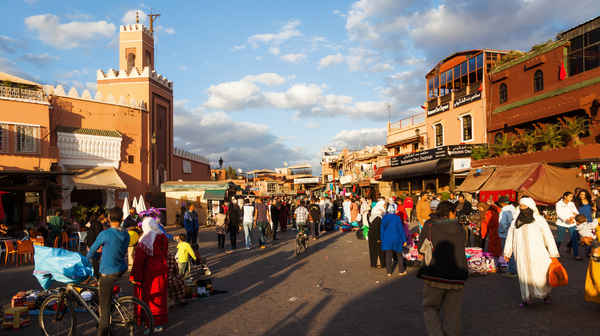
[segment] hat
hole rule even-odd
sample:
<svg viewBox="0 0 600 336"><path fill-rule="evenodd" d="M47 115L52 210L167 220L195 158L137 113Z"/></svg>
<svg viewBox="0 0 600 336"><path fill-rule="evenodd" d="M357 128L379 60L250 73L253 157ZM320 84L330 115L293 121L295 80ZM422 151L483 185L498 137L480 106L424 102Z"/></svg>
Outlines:
<svg viewBox="0 0 600 336"><path fill-rule="evenodd" d="M504 196L500 196L497 202L498 203L500 204L505 203L509 203L509 199L508 196L502 195Z"/></svg>

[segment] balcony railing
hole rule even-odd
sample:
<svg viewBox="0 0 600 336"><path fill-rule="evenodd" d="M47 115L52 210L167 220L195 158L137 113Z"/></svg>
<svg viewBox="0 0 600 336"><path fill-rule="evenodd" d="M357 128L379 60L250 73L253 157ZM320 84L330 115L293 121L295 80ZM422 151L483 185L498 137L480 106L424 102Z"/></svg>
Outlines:
<svg viewBox="0 0 600 336"><path fill-rule="evenodd" d="M0 97L14 98L21 99L32 100L43 101L45 100L44 95L42 90L36 90L0 85Z"/></svg>
<svg viewBox="0 0 600 336"><path fill-rule="evenodd" d="M438 104L438 98L436 97L434 98L433 98L429 100L428 101L428 108L430 109L435 108Z"/></svg>
<svg viewBox="0 0 600 336"><path fill-rule="evenodd" d="M464 88L458 89L454 91L454 98L455 100L464 96L467 95L467 90L466 85Z"/></svg>
<svg viewBox="0 0 600 336"><path fill-rule="evenodd" d="M449 93L441 97L441 103L442 105L450 102L452 97L451 93Z"/></svg>
<svg viewBox="0 0 600 336"><path fill-rule="evenodd" d="M424 112L420 114L414 115L408 118L403 119L395 122L390 125L391 128L395 129L399 129L411 127L424 122L426 117Z"/></svg>

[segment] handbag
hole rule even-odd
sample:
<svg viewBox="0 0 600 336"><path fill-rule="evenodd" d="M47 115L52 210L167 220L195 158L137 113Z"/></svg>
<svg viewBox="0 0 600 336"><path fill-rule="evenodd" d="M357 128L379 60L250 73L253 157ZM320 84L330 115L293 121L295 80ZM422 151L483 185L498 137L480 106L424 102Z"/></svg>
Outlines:
<svg viewBox="0 0 600 336"><path fill-rule="evenodd" d="M424 262L426 266L430 265L434 248L432 242L429 238L425 238L423 242L419 251L424 257ZM429 232L429 237L431 237L431 224L428 224Z"/></svg>
<svg viewBox="0 0 600 336"><path fill-rule="evenodd" d="M552 261L549 267L548 272L548 282L551 287L557 287L564 286L568 285L568 275L563 265L559 262L557 258L552 258Z"/></svg>

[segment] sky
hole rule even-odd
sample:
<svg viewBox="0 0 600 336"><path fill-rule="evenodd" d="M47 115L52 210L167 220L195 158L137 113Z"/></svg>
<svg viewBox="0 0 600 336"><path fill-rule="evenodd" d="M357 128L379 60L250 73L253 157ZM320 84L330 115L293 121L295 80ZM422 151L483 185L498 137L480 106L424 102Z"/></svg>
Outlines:
<svg viewBox="0 0 600 336"><path fill-rule="evenodd" d="M0 2L0 12L4 13L0 31L0 70L45 84L63 84L67 92L71 88L95 90L96 70L118 68L118 25L135 22L135 11L160 13L155 34L155 69L174 83L174 129L176 146L205 156L214 163L222 156L226 166L245 169L274 168L308 162L318 169L321 149L329 145L354 148L385 143L388 119L395 121L420 112L425 98L425 74L443 58L461 50L483 48L528 50L533 45L553 38L560 32L590 19L600 12L599 0L450 0L275 1L133 1L84 1L13 0Z"/></svg>

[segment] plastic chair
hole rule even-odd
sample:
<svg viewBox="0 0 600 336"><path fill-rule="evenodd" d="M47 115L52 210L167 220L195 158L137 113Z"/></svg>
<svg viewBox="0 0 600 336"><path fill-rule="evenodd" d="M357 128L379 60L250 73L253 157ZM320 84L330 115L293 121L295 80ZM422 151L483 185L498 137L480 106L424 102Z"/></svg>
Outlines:
<svg viewBox="0 0 600 336"><path fill-rule="evenodd" d="M34 251L33 244L31 240L26 240L24 241L18 241L17 244L17 266L18 266L22 263L24 264L27 260L33 263L33 259Z"/></svg>
<svg viewBox="0 0 600 336"><path fill-rule="evenodd" d="M16 260L17 250L15 247L12 241L8 240L6 240L4 241L5 249L5 264L9 263L8 262L8 257L12 255L16 259L14 259L16 263Z"/></svg>
<svg viewBox="0 0 600 336"><path fill-rule="evenodd" d="M41 246L45 246L45 241L43 237L41 236L37 236L39 237L31 238L33 245Z"/></svg>
<svg viewBox="0 0 600 336"><path fill-rule="evenodd" d="M69 237L68 241L68 245L69 249L75 251L79 251L79 239L78 235L73 235Z"/></svg>

